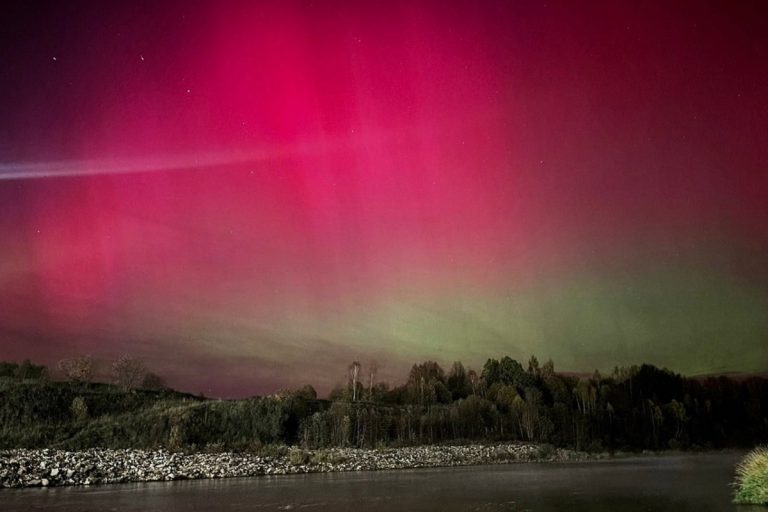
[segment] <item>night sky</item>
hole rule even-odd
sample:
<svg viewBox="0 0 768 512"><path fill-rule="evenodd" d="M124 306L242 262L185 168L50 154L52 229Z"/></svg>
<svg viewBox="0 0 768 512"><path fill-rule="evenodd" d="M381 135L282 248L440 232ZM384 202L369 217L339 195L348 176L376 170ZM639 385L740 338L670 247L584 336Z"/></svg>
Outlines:
<svg viewBox="0 0 768 512"><path fill-rule="evenodd" d="M447 366L456 358L477 369L487 357L553 358L558 369L583 372L646 361L688 374L768 371L768 5L764 2L471 2L4 2L0 8L0 360L32 359L52 366L60 358L86 353L103 360L125 353L139 357L175 387L214 396L244 396L312 382L322 394L342 380L350 360L378 361L383 379L401 381L414 361L432 358Z"/></svg>

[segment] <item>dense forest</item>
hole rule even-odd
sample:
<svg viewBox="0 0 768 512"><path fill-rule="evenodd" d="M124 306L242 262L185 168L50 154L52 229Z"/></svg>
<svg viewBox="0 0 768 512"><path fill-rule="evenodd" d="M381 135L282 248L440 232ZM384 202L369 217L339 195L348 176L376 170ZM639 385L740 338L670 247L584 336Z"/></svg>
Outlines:
<svg viewBox="0 0 768 512"><path fill-rule="evenodd" d="M168 390L157 376L146 372L138 361L123 357L112 365L116 385L92 383L91 361L74 359L59 365L67 380L63 382L47 379L47 369L32 363L0 363L0 448L49 446L76 449L92 447L120 447L186 449L258 449L277 444L297 444L310 448L343 446L364 447L481 441L523 440L591 451L682 449L704 449L751 446L768 440L768 380L756 377L735 379L726 377L688 378L647 364L616 369L609 375L576 376L556 372L552 360L542 364L533 356L525 366L508 357L488 360L478 374L456 361L447 372L432 360L413 365L404 384L393 387L376 380L376 366L365 367L354 361L349 367L347 384L332 391L328 399L318 399L312 386L244 400L213 400Z"/></svg>

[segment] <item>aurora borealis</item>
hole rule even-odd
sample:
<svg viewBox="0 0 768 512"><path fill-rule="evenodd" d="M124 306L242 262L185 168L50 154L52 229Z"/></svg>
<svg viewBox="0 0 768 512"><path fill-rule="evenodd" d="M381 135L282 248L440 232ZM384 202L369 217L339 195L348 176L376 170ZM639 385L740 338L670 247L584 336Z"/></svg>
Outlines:
<svg viewBox="0 0 768 512"><path fill-rule="evenodd" d="M48 364L79 353L105 359L123 353L136 354L177 388L219 396L243 396L311 382L323 393L341 379L350 360L378 360L383 379L400 380L415 360L462 361L476 368L488 357L553 358L559 370L584 371L647 362L689 374L768 371L768 19L765 5L729 2L304 2L9 2L0 13L0 360L31 359Z"/></svg>

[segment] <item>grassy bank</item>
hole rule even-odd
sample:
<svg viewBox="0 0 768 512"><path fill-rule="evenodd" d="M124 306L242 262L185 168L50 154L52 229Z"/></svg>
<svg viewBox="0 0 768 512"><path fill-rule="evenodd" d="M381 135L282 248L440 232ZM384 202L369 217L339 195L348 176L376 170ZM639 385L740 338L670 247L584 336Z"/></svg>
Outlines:
<svg viewBox="0 0 768 512"><path fill-rule="evenodd" d="M27 448L55 448L67 450L81 450L96 447L150 449L218 449L243 450L274 443L295 443L299 421L320 406L317 400L305 399L297 395L278 397L260 397L242 400L211 400L169 390L157 391L141 390L125 391L107 384L75 385L68 383L43 381L5 382L0 384L0 449Z"/></svg>
<svg viewBox="0 0 768 512"><path fill-rule="evenodd" d="M735 485L736 489L734 501L740 504L751 504L768 505L768 448L764 447L759 447L748 454L738 465L736 470L737 476Z"/></svg>

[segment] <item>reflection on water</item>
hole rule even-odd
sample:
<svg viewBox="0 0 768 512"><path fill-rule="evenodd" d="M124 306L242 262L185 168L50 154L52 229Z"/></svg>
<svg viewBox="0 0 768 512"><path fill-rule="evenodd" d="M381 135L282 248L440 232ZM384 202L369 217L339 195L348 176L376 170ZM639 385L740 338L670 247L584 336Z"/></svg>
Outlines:
<svg viewBox="0 0 768 512"><path fill-rule="evenodd" d="M761 507L737 507L730 503L733 467L740 454L725 453L616 460L592 463L540 464L409 470L405 471L320 474L242 479L211 480L73 488L8 490L0 491L0 510L27 511L38 510L73 511L261 511L278 510L335 511L409 511L546 512L559 511L582 512L651 512L655 511L696 512L763 512Z"/></svg>

